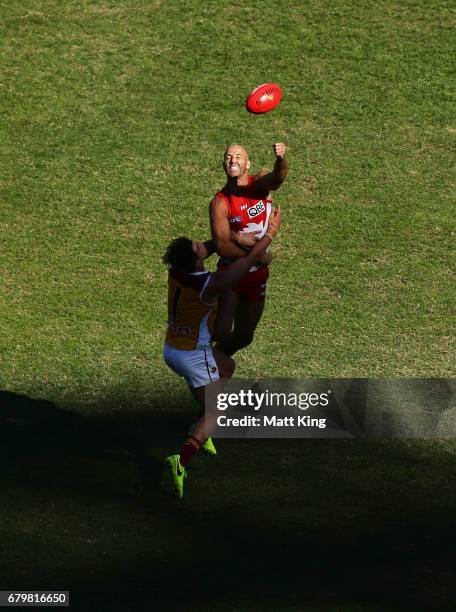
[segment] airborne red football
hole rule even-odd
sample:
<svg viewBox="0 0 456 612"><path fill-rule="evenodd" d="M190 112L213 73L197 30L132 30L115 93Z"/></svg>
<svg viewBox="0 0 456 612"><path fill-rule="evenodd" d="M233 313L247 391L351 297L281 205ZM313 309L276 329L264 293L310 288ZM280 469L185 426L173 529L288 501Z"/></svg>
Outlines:
<svg viewBox="0 0 456 612"><path fill-rule="evenodd" d="M246 107L249 112L257 114L269 112L279 104L282 98L282 89L277 83L264 83L255 88L248 96L246 102Z"/></svg>

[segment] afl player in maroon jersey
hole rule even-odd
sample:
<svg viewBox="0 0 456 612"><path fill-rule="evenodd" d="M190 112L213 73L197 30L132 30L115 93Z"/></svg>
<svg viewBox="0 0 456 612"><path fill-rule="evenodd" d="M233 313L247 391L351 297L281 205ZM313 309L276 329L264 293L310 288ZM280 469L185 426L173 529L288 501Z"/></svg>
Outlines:
<svg viewBox="0 0 456 612"><path fill-rule="evenodd" d="M276 158L273 170L268 173L264 171L254 175L249 174L250 160L247 150L240 144L232 144L225 150L223 165L227 178L226 186L216 194L210 204L209 210L212 236L216 250L220 257L218 268L223 269L236 259L244 255L266 231L272 207L272 199L271 192L279 188L287 176L288 168L285 153L286 147L284 143L274 143L273 148ZM215 324L214 337L217 341L217 348L229 356L252 342L255 330L260 320L264 307L266 285L269 274L268 265L272 258L267 252L249 271L242 281L232 288L226 290L220 295L218 315Z"/></svg>

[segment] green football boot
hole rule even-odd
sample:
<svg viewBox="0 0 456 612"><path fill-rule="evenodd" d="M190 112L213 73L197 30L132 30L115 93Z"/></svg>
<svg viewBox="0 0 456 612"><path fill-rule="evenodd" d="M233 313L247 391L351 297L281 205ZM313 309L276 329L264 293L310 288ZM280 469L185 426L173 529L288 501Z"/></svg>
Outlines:
<svg viewBox="0 0 456 612"><path fill-rule="evenodd" d="M210 455L212 456L217 455L217 451L213 442L212 438L209 437L206 441L202 444L201 449L205 454ZM195 423L190 429L188 433L189 436L192 436L195 428Z"/></svg>
<svg viewBox="0 0 456 612"><path fill-rule="evenodd" d="M180 455L177 454L166 457L166 462L169 467L169 472L171 476L173 482L175 493L181 500L183 497L184 480L187 475L187 470L180 463Z"/></svg>
<svg viewBox="0 0 456 612"><path fill-rule="evenodd" d="M217 455L217 451L212 440L213 439L209 437L206 441L201 447L204 452L209 455Z"/></svg>

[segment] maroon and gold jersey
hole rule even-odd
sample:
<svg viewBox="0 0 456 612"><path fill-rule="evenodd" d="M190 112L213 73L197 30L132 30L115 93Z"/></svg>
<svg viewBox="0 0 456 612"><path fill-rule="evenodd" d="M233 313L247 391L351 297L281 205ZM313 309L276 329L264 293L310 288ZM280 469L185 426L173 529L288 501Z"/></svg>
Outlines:
<svg viewBox="0 0 456 612"><path fill-rule="evenodd" d="M206 304L201 298L201 294L209 282L211 275L209 271L188 273L179 271L171 267L168 277L168 327L165 341L167 345L182 350L193 350L206 348L211 345L211 340L216 312L216 304Z"/></svg>

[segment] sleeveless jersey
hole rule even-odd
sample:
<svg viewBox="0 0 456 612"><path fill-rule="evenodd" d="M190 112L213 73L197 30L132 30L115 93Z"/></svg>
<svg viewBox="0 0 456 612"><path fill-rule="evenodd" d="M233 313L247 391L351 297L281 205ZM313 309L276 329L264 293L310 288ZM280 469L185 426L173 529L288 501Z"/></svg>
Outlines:
<svg viewBox="0 0 456 612"><path fill-rule="evenodd" d="M255 186L254 177L249 175L249 184L243 189L243 195L236 195L232 194L227 186L217 193L216 196L221 196L227 204L230 229L240 233L249 232L259 232L258 237L261 238L265 233L267 229L272 206L272 198L267 193ZM234 260L227 258L221 258L219 264L224 265L231 263Z"/></svg>
<svg viewBox="0 0 456 612"><path fill-rule="evenodd" d="M171 268L168 277L168 327L165 341L167 345L182 350L195 350L210 347L214 321L216 314L216 304L207 304L202 301L200 295L207 285L211 276L211 272L202 272L186 273Z"/></svg>

